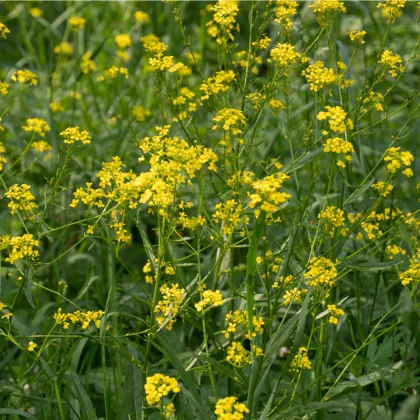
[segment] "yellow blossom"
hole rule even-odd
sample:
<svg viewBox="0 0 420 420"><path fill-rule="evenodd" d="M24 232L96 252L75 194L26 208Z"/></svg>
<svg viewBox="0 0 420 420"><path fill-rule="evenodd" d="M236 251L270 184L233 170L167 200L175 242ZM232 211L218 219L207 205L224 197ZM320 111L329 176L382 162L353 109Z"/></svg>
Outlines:
<svg viewBox="0 0 420 420"><path fill-rule="evenodd" d="M165 284L159 289L163 297L157 304L154 309L154 311L156 314L156 320L161 328L164 326L169 330L171 330L176 320L175 319L179 312L181 305L183 301L183 296L185 292L185 289L180 289L178 284L167 285Z"/></svg>
<svg viewBox="0 0 420 420"><path fill-rule="evenodd" d="M81 70L84 74L88 74L91 72L96 71L97 67L92 58L93 54L91 51L87 51L81 58L80 65Z"/></svg>
<svg viewBox="0 0 420 420"><path fill-rule="evenodd" d="M383 65L386 70L387 68L391 76L396 77L400 72L404 71L404 67L402 64L402 58L397 54L389 50L386 50L381 53L380 59L378 63Z"/></svg>
<svg viewBox="0 0 420 420"><path fill-rule="evenodd" d="M26 120L26 125L22 126L22 129L27 132L32 132L38 134L42 137L44 137L46 133L50 131L50 127L47 122L39 118L31 118Z"/></svg>
<svg viewBox="0 0 420 420"><path fill-rule="evenodd" d="M336 305L327 305L328 313L329 311L330 316L328 320L329 323L337 325L338 323L338 317L343 316L344 316L344 311L341 309L336 307Z"/></svg>
<svg viewBox="0 0 420 420"><path fill-rule="evenodd" d="M329 124L331 131L343 133L346 131L346 125L350 129L354 128L352 120L348 118L346 120L346 112L339 106L332 107L330 106L325 106L326 111L322 111L317 114L317 119L322 121L327 120Z"/></svg>
<svg viewBox="0 0 420 420"><path fill-rule="evenodd" d="M273 61L284 67L297 63L299 61L304 62L308 60L295 50L294 46L287 44L282 44L278 43L270 52L270 56L272 57Z"/></svg>
<svg viewBox="0 0 420 420"><path fill-rule="evenodd" d="M146 382L144 388L148 405L152 406L157 405L166 397L168 396L170 392L175 393L179 393L180 391L177 380L168 376L159 373L152 376L147 377Z"/></svg>
<svg viewBox="0 0 420 420"><path fill-rule="evenodd" d="M213 307L220 306L223 304L223 298L221 292L218 290L214 291L214 292L210 290L205 290L202 294L203 299L197 303L195 305L196 310L199 312L209 307Z"/></svg>
<svg viewBox="0 0 420 420"><path fill-rule="evenodd" d="M84 18L77 16L73 16L68 19L68 22L70 26L73 30L83 29L84 28L86 24L86 20Z"/></svg>
<svg viewBox="0 0 420 420"><path fill-rule="evenodd" d="M68 329L71 324L79 325L84 330L88 329L92 323L96 328L100 328L101 320L105 312L101 310L95 311L84 311L78 310L72 313L63 313L60 307L57 312L53 316L55 320L57 325L62 325L64 329Z"/></svg>
<svg viewBox="0 0 420 420"><path fill-rule="evenodd" d="M365 44L364 37L366 35L366 31L362 30L360 31L352 31L348 32L348 34L350 38L351 41L359 41L361 45L362 44Z"/></svg>
<svg viewBox="0 0 420 420"><path fill-rule="evenodd" d="M37 346L37 344L32 341L30 341L28 347L28 351L30 352L34 351Z"/></svg>
<svg viewBox="0 0 420 420"><path fill-rule="evenodd" d="M130 35L128 34L119 34L114 37L114 41L118 48L123 49L129 48L132 44L132 40Z"/></svg>
<svg viewBox="0 0 420 420"><path fill-rule="evenodd" d="M245 404L238 402L237 397L226 397L217 401L214 413L216 414L218 420L241 420L245 418L245 414L250 412L249 411Z"/></svg>
<svg viewBox="0 0 420 420"><path fill-rule="evenodd" d="M316 92L321 89L325 86L333 83L336 81L336 77L334 73L334 70L330 68L326 68L324 62L320 61L316 61L314 64L310 65L304 70L302 72L302 76L304 76L309 84L311 90Z"/></svg>
<svg viewBox="0 0 420 420"><path fill-rule="evenodd" d="M27 212L31 212L38 207L35 202L35 198L30 191L30 186L26 184L20 185L16 184L9 187L5 195L10 201L8 205L10 209L12 215L19 211Z"/></svg>
<svg viewBox="0 0 420 420"><path fill-rule="evenodd" d="M384 159L385 162L390 162L386 165L389 172L394 174L397 170L403 166L410 167L414 160L414 156L410 152L406 151L400 151L401 147L392 147L387 149ZM409 177L413 175L411 168L408 168L401 172L406 176Z"/></svg>
<svg viewBox="0 0 420 420"><path fill-rule="evenodd" d="M22 236L10 236L8 235L0 237L0 251L5 251L9 254L5 261L14 264L18 260L26 257L30 257L28 258L34 262L39 255L39 251L34 248L39 246L39 241L34 239L32 234L25 234Z"/></svg>
<svg viewBox="0 0 420 420"><path fill-rule="evenodd" d="M134 17L137 22L141 24L145 24L150 23L150 16L145 12L140 11L136 11L134 14Z"/></svg>
<svg viewBox="0 0 420 420"><path fill-rule="evenodd" d="M311 369L311 363L307 355L308 350L304 347L300 347L291 364L291 370L297 372L298 372L303 369Z"/></svg>
<svg viewBox="0 0 420 420"><path fill-rule="evenodd" d="M396 19L398 17L402 14L402 10L406 4L406 0L386 0L383 2L378 4L376 8L382 8L383 12L383 15L393 23Z"/></svg>
<svg viewBox="0 0 420 420"><path fill-rule="evenodd" d="M88 144L91 142L91 138L89 134L86 130L80 131L78 126L74 126L76 127L69 127L65 130L60 133L60 134L64 139L64 143L69 144L75 144L76 142L80 142L83 144Z"/></svg>
<svg viewBox="0 0 420 420"><path fill-rule="evenodd" d="M376 190L380 195L380 196L385 197L392 191L394 187L390 184L388 184L382 181L380 181L371 185L372 189Z"/></svg>
<svg viewBox="0 0 420 420"><path fill-rule="evenodd" d="M232 33L235 28L239 31L239 25L236 24L236 17L239 11L238 0L218 0L216 4L210 7L213 12L213 20L207 23L208 33L214 38L216 38L216 43L222 44L229 40L234 40Z"/></svg>
<svg viewBox="0 0 420 420"><path fill-rule="evenodd" d="M146 120L146 118L150 116L151 114L151 112L149 110L142 106L137 106L133 108L132 113L132 114L136 120L137 121L142 122Z"/></svg>
<svg viewBox="0 0 420 420"><path fill-rule="evenodd" d="M23 84L36 85L38 84L38 79L37 75L29 70L18 70L12 75L11 80L17 83Z"/></svg>
<svg viewBox="0 0 420 420"><path fill-rule="evenodd" d="M10 31L8 27L4 24L0 22L0 37L6 39L8 34L10 33Z"/></svg>
<svg viewBox="0 0 420 420"><path fill-rule="evenodd" d="M42 16L43 14L42 10L36 7L34 7L29 9L29 13L32 17L37 18Z"/></svg>
<svg viewBox="0 0 420 420"><path fill-rule="evenodd" d="M294 0L277 0L275 4L276 4L275 15L276 15L275 19L274 19L276 23L280 24L285 31L289 31L292 28L293 24L291 17L297 13L298 2Z"/></svg>
<svg viewBox="0 0 420 420"><path fill-rule="evenodd" d="M0 80L0 95L2 96L6 96L8 92L9 86L9 84L5 82L1 82Z"/></svg>
<svg viewBox="0 0 420 420"><path fill-rule="evenodd" d="M325 210L321 211L318 215L318 217L323 223L328 233L332 236L334 236L335 229L344 226L344 211L334 206L330 206Z"/></svg>
<svg viewBox="0 0 420 420"><path fill-rule="evenodd" d="M324 286L329 288L335 285L337 274L338 276L337 270L334 263L330 260L324 257L317 258L315 257L310 260L310 264L304 275L306 281L309 286L314 287Z"/></svg>
<svg viewBox="0 0 420 420"><path fill-rule="evenodd" d="M251 363L251 356L245 349L240 342L232 342L227 349L227 353L226 360L232 364L237 367L242 367L250 363Z"/></svg>
<svg viewBox="0 0 420 420"><path fill-rule="evenodd" d="M231 70L226 71L220 71L216 73L214 77L209 78L201 84L200 89L203 93L201 100L207 100L211 95L215 95L221 92L227 92L231 83L235 80L235 73Z"/></svg>

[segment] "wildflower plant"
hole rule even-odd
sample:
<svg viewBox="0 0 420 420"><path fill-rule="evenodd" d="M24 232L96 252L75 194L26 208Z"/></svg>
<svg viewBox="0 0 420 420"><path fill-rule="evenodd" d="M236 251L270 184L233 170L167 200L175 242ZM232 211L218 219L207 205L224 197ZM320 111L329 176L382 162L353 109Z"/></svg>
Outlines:
<svg viewBox="0 0 420 420"><path fill-rule="evenodd" d="M0 42L3 65L0 74L0 393L0 415L44 419L274 419L311 418L324 419L417 418L420 383L418 372L420 275L418 153L419 78L417 1L385 0L378 3L329 0L298 2L293 0L255 1L217 0L213 2L130 2L86 3L44 2L36 6L19 1L1 3Z"/></svg>

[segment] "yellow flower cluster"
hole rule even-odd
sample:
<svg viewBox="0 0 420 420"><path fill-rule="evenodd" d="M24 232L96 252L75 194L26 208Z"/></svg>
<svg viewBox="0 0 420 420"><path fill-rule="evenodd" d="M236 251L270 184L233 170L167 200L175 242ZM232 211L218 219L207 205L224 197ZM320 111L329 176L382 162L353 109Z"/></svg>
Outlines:
<svg viewBox="0 0 420 420"><path fill-rule="evenodd" d="M292 275L289 275L285 277L284 276L280 276L278 280L273 283L272 288L282 288L282 287L290 285L293 282L294 278Z"/></svg>
<svg viewBox="0 0 420 420"><path fill-rule="evenodd" d="M392 147L386 150L386 155L383 160L390 163L387 164L387 168L389 172L394 174L402 166L408 167L401 172L407 177L413 177L413 171L409 167L413 163L414 159L413 155L407 151L400 151L400 147Z"/></svg>
<svg viewBox="0 0 420 420"><path fill-rule="evenodd" d="M298 5L297 1L293 0L277 0L275 4L276 4L275 14L276 16L274 20L277 23L281 25L284 30L288 31L292 28L293 24L291 17L295 15Z"/></svg>
<svg viewBox="0 0 420 420"><path fill-rule="evenodd" d="M225 337L228 338L230 334L234 334L244 328L248 330L249 326L248 317L248 310L236 310L233 312L231 311L226 314L225 320L228 321L228 328L224 332ZM253 327L252 336L250 336L249 331L245 334L245 338L251 339L251 337L256 337L258 333L262 334L264 330L263 329L264 322L262 317L253 316Z"/></svg>
<svg viewBox="0 0 420 420"><path fill-rule="evenodd" d="M256 74L260 73L259 72L257 65L259 65L263 64L263 61L261 57L252 53L247 54L249 53L247 52L249 51L244 50L237 52L235 55L236 60L233 60L233 64L236 64L243 68L250 68L251 73Z"/></svg>
<svg viewBox="0 0 420 420"><path fill-rule="evenodd" d="M112 67L104 71L103 75L99 76L97 80L102 81L108 79L114 79L120 75L127 80L128 76L128 69L124 67L122 67L112 66Z"/></svg>
<svg viewBox="0 0 420 420"><path fill-rule="evenodd" d="M133 108L132 113L132 114L136 120L136 121L140 122L144 122L151 114L151 112L149 110L142 106L137 106Z"/></svg>
<svg viewBox="0 0 420 420"><path fill-rule="evenodd" d="M141 24L145 24L150 23L150 17L148 13L141 11L136 11L134 14L134 18L137 22Z"/></svg>
<svg viewBox="0 0 420 420"><path fill-rule="evenodd" d="M73 49L72 45L68 42L61 42L61 43L57 45L54 49L54 53L58 55L72 55L73 51Z"/></svg>
<svg viewBox="0 0 420 420"><path fill-rule="evenodd" d="M338 317L343 316L344 316L344 311L341 309L336 307L336 305L327 305L328 313L329 311L330 316L328 320L329 323L337 325L338 323Z"/></svg>
<svg viewBox="0 0 420 420"><path fill-rule="evenodd" d="M153 55L149 59L149 63L154 71L160 70L161 71L165 70L171 67L173 63L173 56L164 56L164 52L169 48L154 34L150 34L140 38L146 51Z"/></svg>
<svg viewBox="0 0 420 420"><path fill-rule="evenodd" d="M410 260L410 264L409 268L405 271L399 274L399 278L401 281L402 285L406 286L412 283L415 283L415 285L420 282L420 248L417 248L416 252Z"/></svg>
<svg viewBox="0 0 420 420"><path fill-rule="evenodd" d="M26 84L33 85L37 85L38 83L38 79L37 75L29 70L18 70L12 75L11 80L17 83L19 83L23 85Z"/></svg>
<svg viewBox="0 0 420 420"><path fill-rule="evenodd" d="M26 120L26 125L22 126L22 129L27 132L32 132L38 134L42 137L44 137L46 133L50 131L50 127L47 122L39 118L30 118Z"/></svg>
<svg viewBox="0 0 420 420"><path fill-rule="evenodd" d="M88 144L91 142L91 138L89 134L86 130L80 131L79 126L74 126L76 127L69 127L65 130L60 133L60 134L64 139L64 143L69 144L75 144L76 142L80 142L83 144Z"/></svg>
<svg viewBox="0 0 420 420"><path fill-rule="evenodd" d="M381 102L383 102L384 98L382 94L378 92L370 91L368 96L367 97L363 99L363 104L369 105L370 104L374 104L374 106L375 110L380 111L385 111ZM363 109L363 112L366 112L366 109Z"/></svg>
<svg viewBox="0 0 420 420"><path fill-rule="evenodd" d="M346 9L343 2L336 0L315 0L313 4L309 6L317 16L317 19L320 25L325 27L329 26L332 22L335 13L345 13Z"/></svg>
<svg viewBox="0 0 420 420"><path fill-rule="evenodd" d="M13 264L18 260L26 257L30 257L30 260L35 261L39 255L39 251L34 248L39 246L39 241L34 239L32 234L25 234L21 236L10 236L8 235L0 237L0 251L6 250L8 252L8 256L5 261Z"/></svg>
<svg viewBox="0 0 420 420"><path fill-rule="evenodd" d="M212 127L213 131L219 128L219 123L222 124L222 129L226 131L231 131L235 135L241 134L244 126L246 125L247 121L245 116L241 110L232 108L224 108L219 111L213 120L217 123Z"/></svg>
<svg viewBox="0 0 420 420"><path fill-rule="evenodd" d="M6 96L8 92L9 87L10 85L8 83L0 81L0 95L2 96Z"/></svg>
<svg viewBox="0 0 420 420"><path fill-rule="evenodd" d="M219 290L213 291L209 290L205 290L202 294L203 299L194 305L196 309L199 313L200 312L210 307L215 307L223 305L223 297L220 291Z"/></svg>
<svg viewBox="0 0 420 420"><path fill-rule="evenodd" d="M28 347L28 351L30 352L34 351L37 346L37 344L32 341L30 341Z"/></svg>
<svg viewBox="0 0 420 420"><path fill-rule="evenodd" d="M334 70L330 68L326 68L324 62L320 61L316 61L314 64L310 65L306 69L302 71L302 76L304 76L309 84L311 90L316 92L321 89L325 86L336 82L336 77L334 73Z"/></svg>
<svg viewBox="0 0 420 420"><path fill-rule="evenodd" d="M216 38L216 43L222 44L229 39L232 40L234 39L232 32L236 27L238 31L240 26L236 25L236 17L239 11L238 0L218 0L216 4L209 8L214 12L213 16L213 20L207 23L208 33L214 38Z"/></svg>
<svg viewBox="0 0 420 420"><path fill-rule="evenodd" d="M243 218L243 207L233 199L232 200L228 200L224 203L219 203L215 205L215 211L212 216L213 220L217 223L219 223L219 221L223 221L222 232L226 235L232 235L235 229L241 222L247 223L247 218Z"/></svg>
<svg viewBox="0 0 420 420"><path fill-rule="evenodd" d="M312 287L324 286L329 288L335 285L335 280L337 276L337 270L333 262L327 258L323 257L317 258L315 257L310 260L310 264L307 270L304 275L306 281L309 286Z"/></svg>
<svg viewBox="0 0 420 420"><path fill-rule="evenodd" d="M390 194L394 187L390 184L381 181L371 185L372 188L380 194L380 196L385 197Z"/></svg>
<svg viewBox="0 0 420 420"><path fill-rule="evenodd" d="M10 31L6 25L0 22L0 37L6 39L8 34L10 33Z"/></svg>
<svg viewBox="0 0 420 420"><path fill-rule="evenodd" d="M405 6L406 0L385 0L385 2L377 4L377 8L382 8L383 14L384 16L392 22L394 22L396 18L400 16L402 14L402 10Z"/></svg>
<svg viewBox="0 0 420 420"><path fill-rule="evenodd" d="M209 78L201 84L200 89L203 93L201 100L208 100L211 95L215 95L221 92L225 92L229 90L229 84L235 80L235 73L231 70L226 71L222 71L216 72L215 76Z"/></svg>
<svg viewBox="0 0 420 420"><path fill-rule="evenodd" d="M55 102L51 102L49 105L51 112L54 113L62 112L64 111L64 107L63 106L60 102L56 101Z"/></svg>
<svg viewBox="0 0 420 420"><path fill-rule="evenodd" d="M307 291L308 290L304 289L293 288L293 289L286 291L286 292L283 297L283 305L287 306L292 303L301 303L306 295Z"/></svg>
<svg viewBox="0 0 420 420"><path fill-rule="evenodd" d="M168 376L159 373L152 376L146 378L146 383L143 390L145 390L147 403L151 406L156 405L163 399L168 396L170 392L175 393L179 393L180 391L177 380Z"/></svg>
<svg viewBox="0 0 420 420"><path fill-rule="evenodd" d="M81 58L80 65L81 70L83 74L88 74L91 72L96 71L97 67L95 63L92 58L93 54L91 51L87 51Z"/></svg>
<svg viewBox="0 0 420 420"><path fill-rule="evenodd" d="M300 347L291 364L291 370L295 372L299 372L303 369L311 369L311 363L307 355L308 350L304 347Z"/></svg>
<svg viewBox="0 0 420 420"><path fill-rule="evenodd" d="M332 107L330 106L325 106L326 111L322 111L317 114L317 119L321 121L327 120L331 131L336 132L344 133L346 130L346 125L349 129L353 129L353 121L349 118L346 119L346 112L339 106ZM323 134L327 134L329 132L323 132Z"/></svg>
<svg viewBox="0 0 420 420"><path fill-rule="evenodd" d="M132 40L130 35L128 34L119 34L114 37L114 41L118 48L124 49L129 48L132 44Z"/></svg>
<svg viewBox="0 0 420 420"><path fill-rule="evenodd" d="M178 284L167 285L165 284L159 289L163 297L157 304L154 309L154 311L157 315L156 320L161 327L166 326L167 330L171 330L176 320L175 319L178 314L183 300L183 296L185 292L185 289L180 289Z"/></svg>
<svg viewBox="0 0 420 420"><path fill-rule="evenodd" d="M10 201L8 205L11 211L11 214L14 215L18 211L31 212L38 207L37 206L34 195L30 191L30 186L26 184L19 185L15 184L8 188L7 192L5 194Z"/></svg>
<svg viewBox="0 0 420 420"><path fill-rule="evenodd" d="M335 229L344 226L344 211L334 206L329 206L326 210L322 211L318 214L318 218L322 221L325 228L328 233L332 236L334 235Z"/></svg>
<svg viewBox="0 0 420 420"><path fill-rule="evenodd" d="M365 44L364 37L366 35L366 31L362 30L360 31L352 31L348 32L348 34L350 38L351 41L359 41L361 45L362 44Z"/></svg>
<svg viewBox="0 0 420 420"><path fill-rule="evenodd" d="M216 414L218 420L241 420L245 418L245 414L250 412L249 411L245 404L238 402L236 397L227 397L217 401L214 413Z"/></svg>
<svg viewBox="0 0 420 420"><path fill-rule="evenodd" d="M242 367L246 365L251 363L251 355L248 353L240 342L233 341L229 346L226 351L227 352L226 359L227 361L237 367Z"/></svg>
<svg viewBox="0 0 420 420"><path fill-rule="evenodd" d="M386 252L388 259L392 260L398 255L406 255L406 251L402 248L397 245L393 244L394 245L387 245L386 248Z"/></svg>
<svg viewBox="0 0 420 420"><path fill-rule="evenodd" d="M77 16L73 16L68 19L68 22L71 28L71 29L75 30L82 29L84 28L86 24L86 20L84 18Z"/></svg>
<svg viewBox="0 0 420 420"><path fill-rule="evenodd" d="M381 53L380 59L378 63L384 66L384 68L388 69L388 70L391 75L391 76L396 77L400 72L404 71L404 67L402 64L402 59L399 55L395 53L395 54L390 50L386 50Z"/></svg>
<svg viewBox="0 0 420 420"><path fill-rule="evenodd" d="M303 57L301 53L297 52L294 47L290 44L282 44L278 43L270 52L270 55L275 62L284 67L295 64L299 61L302 62L306 62L307 58Z"/></svg>
<svg viewBox="0 0 420 420"><path fill-rule="evenodd" d="M63 313L60 307L57 312L53 316L55 320L57 325L62 325L64 329L68 329L72 323L73 324L80 325L84 330L88 329L91 324L93 324L98 328L100 327L102 316L106 313L102 310L94 311L88 311L86 312L78 310L73 313Z"/></svg>
<svg viewBox="0 0 420 420"><path fill-rule="evenodd" d="M258 205L260 205L260 209L266 212L271 217L273 213L277 211L279 205L285 203L292 196L288 193L282 192L279 191L285 181L291 177L282 172L277 172L253 183L252 186L256 193L248 193L250 200L249 207L254 208ZM258 215L258 211L255 211L256 215Z"/></svg>
<svg viewBox="0 0 420 420"><path fill-rule="evenodd" d="M353 145L349 142L340 138L336 137L325 140L327 141L324 144L323 151L326 153L331 153L342 154L344 155L344 159L351 163L353 157L349 154L354 152ZM345 163L341 160L337 160L337 165L340 167L345 167Z"/></svg>
<svg viewBox="0 0 420 420"><path fill-rule="evenodd" d="M83 329L87 329L92 321L96 326L98 328L100 327L101 317L103 316L104 312L100 310L95 312L91 311L85 312L78 310L73 313L63 313L60 307L53 317L55 320L57 325L63 325L63 329L68 329L71 324L80 324Z"/></svg>

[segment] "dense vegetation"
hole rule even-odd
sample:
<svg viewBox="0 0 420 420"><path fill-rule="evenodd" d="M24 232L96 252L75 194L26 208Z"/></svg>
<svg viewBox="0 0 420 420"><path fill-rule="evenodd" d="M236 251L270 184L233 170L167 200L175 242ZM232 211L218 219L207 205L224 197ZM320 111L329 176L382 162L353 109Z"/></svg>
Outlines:
<svg viewBox="0 0 420 420"><path fill-rule="evenodd" d="M377 2L318 0L313 2L220 0L216 2L3 2L0 6L0 269L0 417L6 419L138 419L142 418L213 419L419 419L420 364L419 295L420 270L418 162L420 68L416 56L418 45L418 3L399 0Z"/></svg>

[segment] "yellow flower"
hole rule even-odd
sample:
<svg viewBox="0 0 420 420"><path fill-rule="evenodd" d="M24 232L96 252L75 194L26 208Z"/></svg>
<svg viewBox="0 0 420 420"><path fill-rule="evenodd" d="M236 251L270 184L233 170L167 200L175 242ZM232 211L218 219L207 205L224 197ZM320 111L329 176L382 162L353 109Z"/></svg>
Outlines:
<svg viewBox="0 0 420 420"><path fill-rule="evenodd" d="M228 398L220 399L217 401L214 413L216 414L218 420L241 420L245 418L245 414L250 412L249 411L245 404L238 402L236 397L226 397Z"/></svg>
<svg viewBox="0 0 420 420"><path fill-rule="evenodd" d="M7 26L0 22L0 37L6 39L8 34L10 33L10 31Z"/></svg>
<svg viewBox="0 0 420 420"><path fill-rule="evenodd" d="M300 347L291 364L291 370L297 372L298 372L303 369L311 369L311 363L307 355L308 350L304 347Z"/></svg>
<svg viewBox="0 0 420 420"><path fill-rule="evenodd" d="M251 356L245 349L240 342L232 342L227 349L227 353L226 360L230 363L237 367L242 367L246 365L251 363Z"/></svg>
<svg viewBox="0 0 420 420"><path fill-rule="evenodd" d="M86 130L80 131L78 126L74 126L76 127L69 127L65 130L60 133L60 134L64 139L64 143L69 144L73 144L77 142L81 142L83 144L88 144L91 142L91 138L89 134Z"/></svg>
<svg viewBox="0 0 420 420"><path fill-rule="evenodd" d="M406 255L406 251L402 248L397 245L393 244L395 245L387 245L386 250L386 252L388 259L392 260L398 255Z"/></svg>
<svg viewBox="0 0 420 420"><path fill-rule="evenodd" d="M239 25L236 24L236 17L239 11L238 0L218 0L214 6L210 6L210 9L214 12L213 16L213 20L207 23L208 32L211 37L216 38L216 42L220 44L226 43L228 39L233 40L234 38L232 33L235 28L239 31Z"/></svg>
<svg viewBox="0 0 420 420"><path fill-rule="evenodd" d="M128 34L119 34L114 37L114 41L118 48L123 49L129 48L132 44L132 40L130 35Z"/></svg>
<svg viewBox="0 0 420 420"><path fill-rule="evenodd" d="M366 31L362 30L360 31L352 31L348 32L348 34L350 38L351 41L357 41L357 39L360 43L361 44L365 44L364 37L366 35Z"/></svg>
<svg viewBox="0 0 420 420"><path fill-rule="evenodd" d="M141 24L145 24L150 23L150 16L145 12L140 11L136 11L134 14L134 17L137 22Z"/></svg>
<svg viewBox="0 0 420 420"><path fill-rule="evenodd" d="M65 111L63 106L59 101L54 101L56 102L51 102L49 106L52 113L56 113Z"/></svg>
<svg viewBox="0 0 420 420"><path fill-rule="evenodd" d="M86 24L86 20L84 18L77 16L73 16L68 19L68 22L72 29L75 30L82 29L84 28Z"/></svg>
<svg viewBox="0 0 420 420"><path fill-rule="evenodd" d="M81 71L85 74L87 74L91 72L96 71L97 67L92 58L93 53L91 51L87 51L81 58L80 67L81 67Z"/></svg>
<svg viewBox="0 0 420 420"><path fill-rule="evenodd" d="M344 226L344 211L334 206L329 206L326 210L322 211L318 214L318 218L323 222L326 229L332 237L334 235L335 229Z"/></svg>
<svg viewBox="0 0 420 420"><path fill-rule="evenodd" d="M40 141L34 142L32 143L31 148L32 148L40 152L44 152L52 149L51 145L46 142L47 141L41 140Z"/></svg>
<svg viewBox="0 0 420 420"><path fill-rule="evenodd" d="M226 71L222 71L216 72L215 76L209 78L201 84L200 89L203 93L202 100L207 100L211 95L215 95L221 92L227 92L231 83L235 80L235 73L231 70Z"/></svg>
<svg viewBox="0 0 420 420"><path fill-rule="evenodd" d="M338 273L334 263L330 260L324 257L317 258L315 257L310 260L310 264L304 276L308 285L312 287L324 286L329 288L335 285Z"/></svg>
<svg viewBox="0 0 420 420"><path fill-rule="evenodd" d="M0 237L0 251L6 250L8 252L8 256L4 261L14 264L15 261L28 257L33 261L39 256L39 250L33 249L39 245L39 241L34 239L32 234L25 234L22 236L10 236L8 235Z"/></svg>
<svg viewBox="0 0 420 420"><path fill-rule="evenodd" d="M404 71L404 67L402 64L402 59L398 54L394 54L393 52L389 50L385 50L381 55L379 62L379 64L381 64L388 70L391 75L391 76L395 77L399 74L397 73Z"/></svg>
<svg viewBox="0 0 420 420"><path fill-rule="evenodd" d="M387 168L390 173L396 173L397 170L403 166L410 167L414 160L414 156L410 152L406 151L400 151L401 147L392 147L386 150L384 160L386 162L390 162L387 164ZM411 168L408 168L401 172L406 176L409 177L413 175Z"/></svg>
<svg viewBox="0 0 420 420"><path fill-rule="evenodd" d="M170 392L179 393L180 391L177 380L168 376L159 373L152 376L147 377L145 387L146 398L147 402L150 406L159 404L161 400L168 396Z"/></svg>
<svg viewBox="0 0 420 420"><path fill-rule="evenodd" d="M28 70L18 70L12 75L11 80L13 81L22 84L37 85L38 83L38 78L36 74Z"/></svg>
<svg viewBox="0 0 420 420"><path fill-rule="evenodd" d="M42 10L36 7L34 7L29 9L29 13L32 17L36 18L41 17L43 13Z"/></svg>
<svg viewBox="0 0 420 420"><path fill-rule="evenodd" d="M405 7L406 0L386 0L386 1L377 5L377 8L382 8L383 10L383 15L392 22L394 22L398 16L399 17L402 13L402 9Z"/></svg>
<svg viewBox="0 0 420 420"><path fill-rule="evenodd" d="M295 15L297 10L298 5L297 1L293 0L276 0L276 8L275 12L276 16L274 20L277 23L281 25L285 31L289 31L292 28L293 24L291 17Z"/></svg>
<svg viewBox="0 0 420 420"><path fill-rule="evenodd" d="M61 42L61 43L57 45L54 49L54 53L60 55L72 55L73 51L73 49L72 45L68 42Z"/></svg>
<svg viewBox="0 0 420 420"><path fill-rule="evenodd" d="M99 76L97 80L102 81L106 79L115 79L116 77L120 76L126 79L128 78L128 69L124 67L122 67L112 66L112 67L104 71L103 75Z"/></svg>
<svg viewBox="0 0 420 420"><path fill-rule="evenodd" d="M323 152L328 153L343 154L346 161L351 162L352 160L350 153L353 153L354 151L353 145L349 142L340 138L336 137L325 140L327 141L324 143ZM345 167L345 164L340 159L337 163L338 166Z"/></svg>
<svg viewBox="0 0 420 420"><path fill-rule="evenodd" d="M344 316L344 311L341 309L336 307L336 305L327 305L328 311L330 315L330 316L328 320L329 323L337 325L338 323L338 317L343 316Z"/></svg>
<svg viewBox="0 0 420 420"><path fill-rule="evenodd" d="M302 56L303 55L296 51L293 45L287 44L282 44L278 43L270 52L270 55L275 62L284 67L297 63L299 61L303 62L308 60Z"/></svg>
<svg viewBox="0 0 420 420"><path fill-rule="evenodd" d="M343 133L346 131L346 126L351 129L353 128L353 123L351 119L346 119L346 112L339 106L332 107L330 106L325 106L326 111L322 111L317 114L317 119L323 121L328 120L331 131Z"/></svg>
<svg viewBox="0 0 420 420"><path fill-rule="evenodd" d="M343 2L336 0L315 0L314 3L309 6L314 12L317 16L317 19L321 26L329 26L332 22L335 13L345 13L346 9Z"/></svg>
<svg viewBox="0 0 420 420"><path fill-rule="evenodd" d="M379 181L371 186L373 189L377 191L380 195L380 196L385 197L392 191L394 187L393 186L382 181Z"/></svg>
<svg viewBox="0 0 420 420"><path fill-rule="evenodd" d="M137 121L142 122L146 120L146 118L150 116L151 114L151 112L144 107L142 106L136 106L138 107L134 107L132 111L132 114L136 120Z"/></svg>
<svg viewBox="0 0 420 420"><path fill-rule="evenodd" d="M306 69L302 71L302 76L304 76L309 84L311 90L316 92L321 89L325 86L336 82L336 77L333 69L325 67L324 62L320 61L316 61L314 64L310 65Z"/></svg>
<svg viewBox="0 0 420 420"><path fill-rule="evenodd" d="M26 120L26 125L22 126L22 129L27 132L32 132L38 134L42 137L44 137L46 133L50 131L50 127L47 122L39 118L31 118Z"/></svg>
<svg viewBox="0 0 420 420"><path fill-rule="evenodd" d="M412 257L410 260L410 264L409 268L405 271L399 274L399 277L401 281L402 285L406 286L412 283L416 286L420 281L420 248L417 248L416 253L412 255Z"/></svg>
<svg viewBox="0 0 420 420"><path fill-rule="evenodd" d="M205 290L202 294L203 298L202 300L195 304L195 307L198 312L200 312L205 309L210 307L214 307L221 306L223 303L223 297L220 291L218 290L214 291L214 292L210 290Z"/></svg>
<svg viewBox="0 0 420 420"><path fill-rule="evenodd" d="M180 289L178 284L166 285L165 283L160 289L163 299L158 302L153 311L157 314L156 316L156 320L161 327L165 326L169 330L171 330L175 322L175 319L179 312L181 305L183 301L183 296L185 292L185 289Z"/></svg>
<svg viewBox="0 0 420 420"><path fill-rule="evenodd" d="M92 323L96 328L100 328L101 320L105 312L101 310L95 311L84 311L78 310L72 313L63 313L60 307L53 317L57 325L62 325L64 329L68 329L71 324L79 325L84 330L88 329Z"/></svg>
<svg viewBox="0 0 420 420"><path fill-rule="evenodd" d="M37 208L37 204L35 202L35 198L30 191L30 186L26 184L20 185L16 184L10 187L9 187L5 195L10 201L8 206L11 210L12 215L19 211L30 212Z"/></svg>
<svg viewBox="0 0 420 420"><path fill-rule="evenodd" d="M6 96L8 92L9 86L9 84L5 82L1 82L0 80L0 95L2 96Z"/></svg>
<svg viewBox="0 0 420 420"><path fill-rule="evenodd" d="M37 344L32 341L30 341L28 347L28 351L30 352L34 351L37 346Z"/></svg>
<svg viewBox="0 0 420 420"><path fill-rule="evenodd" d="M238 109L228 108L222 108L213 119L216 123L212 128L214 130L220 127L217 123L223 123L222 129L226 131L231 131L235 135L242 134L242 127L245 126L247 121L245 116L242 111Z"/></svg>
<svg viewBox="0 0 420 420"><path fill-rule="evenodd" d="M291 303L298 303L302 302L305 295L306 295L307 291L306 289L302 289L294 288L286 292L283 298L283 305L287 306Z"/></svg>

